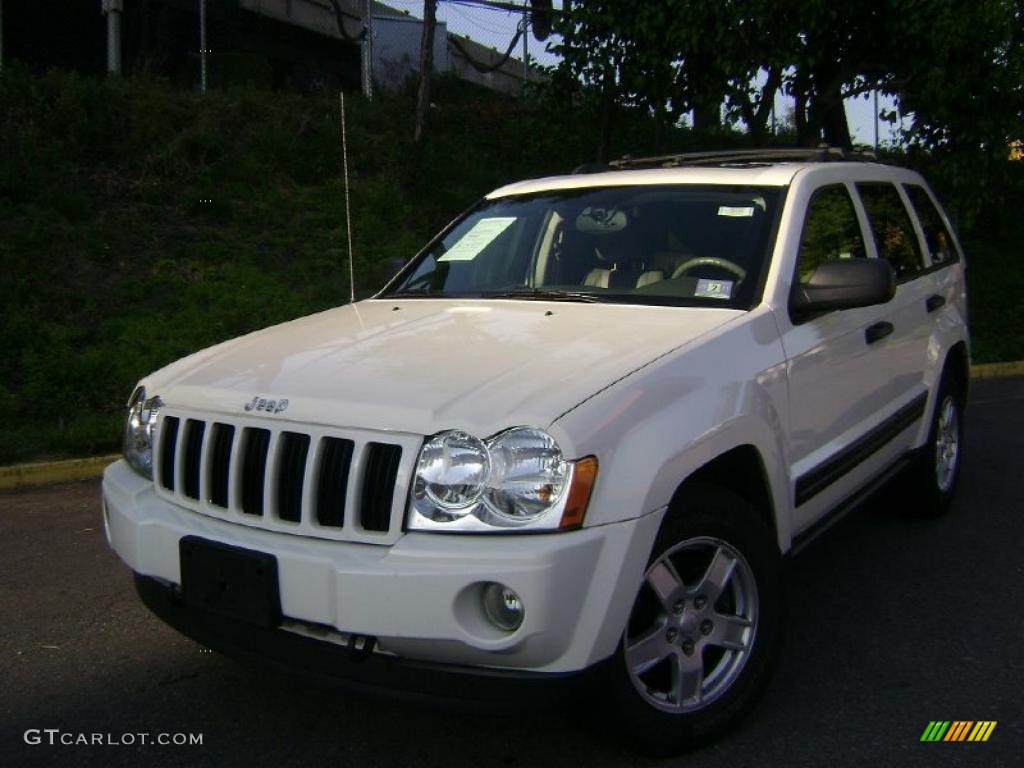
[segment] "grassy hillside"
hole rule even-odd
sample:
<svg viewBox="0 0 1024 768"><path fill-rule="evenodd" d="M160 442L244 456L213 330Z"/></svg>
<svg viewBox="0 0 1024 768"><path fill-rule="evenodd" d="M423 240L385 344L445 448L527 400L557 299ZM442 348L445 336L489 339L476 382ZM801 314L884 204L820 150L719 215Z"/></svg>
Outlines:
<svg viewBox="0 0 1024 768"><path fill-rule="evenodd" d="M146 80L106 82L55 72L39 78L9 68L0 79L0 252L4 278L0 283L0 463L105 452L118 447L123 403L140 376L187 353L244 332L344 302L348 297L337 97L313 97L248 90L197 96ZM439 82L426 148L411 146L412 94L382 94L371 104L355 96L348 99L350 162L358 295L365 296L384 283L389 259L408 258L444 223L492 187L509 180L565 170L593 158L596 127L567 106L532 101L527 108L455 82ZM617 144L623 152L650 149L647 125L620 123ZM1008 343L978 344L985 356L1024 357L1019 337ZM974 311L981 327L1005 310L998 294ZM684 146L693 139L680 131L673 146ZM1020 271L1003 252L1004 267Z"/></svg>
<svg viewBox="0 0 1024 768"><path fill-rule="evenodd" d="M39 78L8 68L0 80L0 258L5 277L0 284L0 463L52 456L89 454L117 449L123 404L138 377L187 353L245 332L345 302L348 297L338 99L249 90L198 96L145 80L105 82L56 71ZM526 176L562 171L590 158L596 138L574 122L571 111L522 110L516 103L443 79L437 85L428 143L421 151L411 146L413 94L382 94L371 103L352 95L347 103L357 295L366 296L381 286L388 275L387 261L409 258L445 223L495 185Z"/></svg>

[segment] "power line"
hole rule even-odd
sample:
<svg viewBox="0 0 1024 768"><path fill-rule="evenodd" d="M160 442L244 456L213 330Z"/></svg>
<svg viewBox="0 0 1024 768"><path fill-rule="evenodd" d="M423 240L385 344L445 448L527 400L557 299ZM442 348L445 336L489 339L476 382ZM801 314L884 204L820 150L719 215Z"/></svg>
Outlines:
<svg viewBox="0 0 1024 768"><path fill-rule="evenodd" d="M465 22L474 27L496 36L506 34L508 30L503 30L490 27L473 18L467 13L461 9L456 7L451 9Z"/></svg>

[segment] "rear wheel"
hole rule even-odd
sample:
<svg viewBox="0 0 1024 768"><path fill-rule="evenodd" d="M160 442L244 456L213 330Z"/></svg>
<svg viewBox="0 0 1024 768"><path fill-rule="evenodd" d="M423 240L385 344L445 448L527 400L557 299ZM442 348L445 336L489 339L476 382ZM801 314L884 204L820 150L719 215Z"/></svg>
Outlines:
<svg viewBox="0 0 1024 768"><path fill-rule="evenodd" d="M937 517L948 511L958 484L963 445L963 396L957 383L947 374L940 385L935 402L927 443L921 448L908 475L908 509L914 514L925 517Z"/></svg>
<svg viewBox="0 0 1024 768"><path fill-rule="evenodd" d="M652 755L666 755L697 745L716 737L745 713L765 684L779 635L780 591L780 557L773 536L756 511L741 498L726 490L712 487L695 487L685 497L685 508L669 513L660 531L610 673L618 710L638 748Z"/></svg>

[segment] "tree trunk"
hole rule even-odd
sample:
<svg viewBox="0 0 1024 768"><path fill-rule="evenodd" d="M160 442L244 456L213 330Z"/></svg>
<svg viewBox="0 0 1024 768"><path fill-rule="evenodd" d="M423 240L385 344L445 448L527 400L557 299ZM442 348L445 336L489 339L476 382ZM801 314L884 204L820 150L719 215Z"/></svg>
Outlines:
<svg viewBox="0 0 1024 768"><path fill-rule="evenodd" d="M614 66L608 63L603 74L601 85L599 112L600 123L599 144L597 148L597 162L603 164L608 162L610 158L611 142L615 114L616 98L615 71Z"/></svg>
<svg viewBox="0 0 1024 768"><path fill-rule="evenodd" d="M822 118L824 134L824 141L832 147L852 148L852 139L845 111L845 107L840 94L836 94L826 100L822 110Z"/></svg>
<svg viewBox="0 0 1024 768"><path fill-rule="evenodd" d="M798 71L795 78L794 87L795 108L794 113L794 118L797 135L797 144L802 147L816 147L820 142L820 132L814 119L811 101L810 83L808 77L804 72Z"/></svg>
<svg viewBox="0 0 1024 768"><path fill-rule="evenodd" d="M768 121L772 113L776 93L781 83L781 71L777 68L770 68L765 85L761 88L756 107L745 93L741 93L739 98L743 99L741 106L743 117L747 125L752 144L756 146L763 146L766 142Z"/></svg>
<svg viewBox="0 0 1024 768"><path fill-rule="evenodd" d="M691 100L693 107L693 126L695 131L707 133L717 132L721 127L721 107L724 100L724 83L718 81L712 64L699 55L693 55L688 65L690 68L689 73Z"/></svg>
<svg viewBox="0 0 1024 768"><path fill-rule="evenodd" d="M661 109L655 106L654 115L654 136L655 150L657 154L661 154L665 152L666 136L666 119Z"/></svg>
<svg viewBox="0 0 1024 768"><path fill-rule="evenodd" d="M704 82L698 82L693 95L693 126L695 131L707 133L717 132L721 127L721 106L723 101L722 94L715 88Z"/></svg>
<svg viewBox="0 0 1024 768"><path fill-rule="evenodd" d="M597 155L597 162L603 164L609 162L609 157L611 140L612 114L614 107L614 97L608 93L604 93L602 97L600 117L600 130L599 143Z"/></svg>
<svg viewBox="0 0 1024 768"><path fill-rule="evenodd" d="M816 125L822 132L824 142L833 147L846 148L852 147L852 139L849 129L842 97L842 79L838 71L832 65L814 71L815 89L812 105Z"/></svg>
<svg viewBox="0 0 1024 768"><path fill-rule="evenodd" d="M424 0L424 17L421 41L419 80L414 138L414 143L420 143L423 136L426 117L429 108L430 92L430 84L433 67L433 50L437 0Z"/></svg>

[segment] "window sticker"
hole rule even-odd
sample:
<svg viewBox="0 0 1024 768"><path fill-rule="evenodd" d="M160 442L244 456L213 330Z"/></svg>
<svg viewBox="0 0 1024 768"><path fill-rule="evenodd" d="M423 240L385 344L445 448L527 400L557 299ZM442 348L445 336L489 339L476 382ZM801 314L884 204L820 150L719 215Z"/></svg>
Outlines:
<svg viewBox="0 0 1024 768"><path fill-rule="evenodd" d="M474 259L517 219L514 217L491 217L481 219L449 249L437 259L438 262L453 261L470 261Z"/></svg>
<svg viewBox="0 0 1024 768"><path fill-rule="evenodd" d="M752 206L720 206L718 209L718 215L726 217L734 217L738 218L751 217L754 215L755 208Z"/></svg>
<svg viewBox="0 0 1024 768"><path fill-rule="evenodd" d="M727 300L731 298L733 286L733 281L724 280L698 279L694 297L707 298Z"/></svg>

